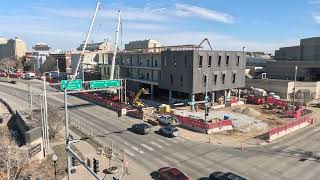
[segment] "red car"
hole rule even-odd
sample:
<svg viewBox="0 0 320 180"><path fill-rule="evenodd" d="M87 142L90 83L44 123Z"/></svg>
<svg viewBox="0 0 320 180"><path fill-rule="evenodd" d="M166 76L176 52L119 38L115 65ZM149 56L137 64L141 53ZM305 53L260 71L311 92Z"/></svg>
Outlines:
<svg viewBox="0 0 320 180"><path fill-rule="evenodd" d="M160 180L190 180L190 178L188 177L179 170L177 168L163 167L158 170L158 175Z"/></svg>

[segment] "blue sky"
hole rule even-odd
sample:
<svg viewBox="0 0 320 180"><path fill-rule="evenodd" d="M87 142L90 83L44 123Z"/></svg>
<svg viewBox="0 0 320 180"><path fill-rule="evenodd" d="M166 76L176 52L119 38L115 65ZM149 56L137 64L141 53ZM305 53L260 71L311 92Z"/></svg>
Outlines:
<svg viewBox="0 0 320 180"><path fill-rule="evenodd" d="M122 45L129 41L141 39L155 39L164 45L187 44L199 44L205 36L212 42L214 49L231 50L241 50L244 45L248 51L257 50L272 52L282 46L298 45L300 38L319 36L320 24L320 0L182 0L123 0L119 1L101 0L102 5L98 13L96 22L92 32L90 40L96 42L101 41L106 38L113 42L115 32L116 12L119 8L123 13L122 24L122 34L121 39ZM1 2L0 21L0 36L7 38L18 36L27 42L29 49L38 42L48 43L54 49L58 48L65 49L76 48L84 39L97 1L91 0L56 0L52 1L40 0L11 0Z"/></svg>

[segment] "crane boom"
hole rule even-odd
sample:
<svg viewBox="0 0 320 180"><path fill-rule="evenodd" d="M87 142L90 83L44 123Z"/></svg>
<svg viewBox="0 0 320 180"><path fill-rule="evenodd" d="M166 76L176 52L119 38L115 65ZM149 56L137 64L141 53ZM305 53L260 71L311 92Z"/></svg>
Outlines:
<svg viewBox="0 0 320 180"><path fill-rule="evenodd" d="M115 62L116 56L118 45L118 40L119 34L120 24L121 12L119 9L118 14L117 25L115 38L114 49L113 53L112 62L111 71L110 80L113 80L114 76Z"/></svg>
<svg viewBox="0 0 320 180"><path fill-rule="evenodd" d="M90 36L91 32L96 16L98 10L99 10L100 3L98 0L96 7L93 17L91 21L91 22L88 32L86 36L86 38L83 48L79 57L78 63L77 63L75 71L74 70L74 74L72 78L73 79L75 79L78 73L79 67L82 62L82 61L86 47ZM82 70L83 72L83 69Z"/></svg>
<svg viewBox="0 0 320 180"><path fill-rule="evenodd" d="M199 49L203 43L206 42L207 42L207 43L209 46L211 50L212 51L213 51L212 47L208 39L209 38L204 38L200 44L198 45Z"/></svg>

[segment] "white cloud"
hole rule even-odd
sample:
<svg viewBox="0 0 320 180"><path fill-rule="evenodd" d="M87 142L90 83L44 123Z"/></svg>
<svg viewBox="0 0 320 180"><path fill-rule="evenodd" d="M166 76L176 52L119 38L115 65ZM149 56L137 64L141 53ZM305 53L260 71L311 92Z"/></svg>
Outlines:
<svg viewBox="0 0 320 180"><path fill-rule="evenodd" d="M320 24L320 16L318 15L314 15L313 17L316 23Z"/></svg>
<svg viewBox="0 0 320 180"><path fill-rule="evenodd" d="M186 4L176 4L176 11L178 15L185 16L192 16L194 15L211 20L230 24L234 23L234 19L233 16L229 15L230 14L220 12L213 10L208 9L196 6L194 6Z"/></svg>

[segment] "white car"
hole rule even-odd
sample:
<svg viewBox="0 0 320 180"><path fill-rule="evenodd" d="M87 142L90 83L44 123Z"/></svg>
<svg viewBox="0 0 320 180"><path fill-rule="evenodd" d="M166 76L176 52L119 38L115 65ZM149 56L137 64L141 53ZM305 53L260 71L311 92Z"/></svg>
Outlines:
<svg viewBox="0 0 320 180"><path fill-rule="evenodd" d="M159 116L158 119L159 123L167 125L173 124L174 121L173 120L172 116L168 115L163 115L165 116Z"/></svg>

